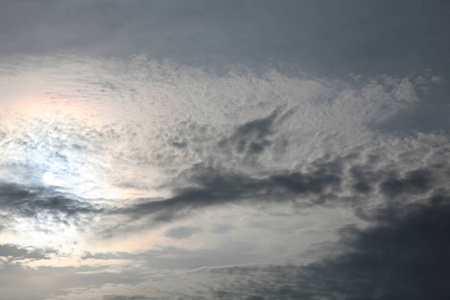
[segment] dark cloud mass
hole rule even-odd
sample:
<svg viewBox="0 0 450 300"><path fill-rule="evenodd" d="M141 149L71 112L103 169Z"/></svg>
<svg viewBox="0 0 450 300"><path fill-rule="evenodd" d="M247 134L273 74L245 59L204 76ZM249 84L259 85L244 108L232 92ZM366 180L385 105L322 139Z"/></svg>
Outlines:
<svg viewBox="0 0 450 300"><path fill-rule="evenodd" d="M343 232L343 244L349 252L332 260L306 268L306 275L321 285L323 293L330 295L334 293L342 294L348 299L446 299L450 294L450 290L446 282L450 277L449 266L450 262L448 254L450 246L450 225L449 221L450 207L447 199L446 204L418 205L411 205L400 209L388 208L381 212L378 220L378 225L363 231L348 229Z"/></svg>
<svg viewBox="0 0 450 300"><path fill-rule="evenodd" d="M305 205L312 205L316 202L322 202L327 198L333 196L332 192L340 190L341 176L342 171L339 163L333 162L318 163L309 173L296 172L275 174L261 178L250 177L244 174L231 173L214 167L198 165L188 172L188 181L191 186L175 189L176 195L169 199L141 202L134 206L122 209L117 212L127 214L140 215L157 214L156 219L160 221L169 221L178 216L183 216L191 210L209 206L244 201L273 201L277 202L296 201L297 196L306 196L298 199L299 203Z"/></svg>
<svg viewBox="0 0 450 300"><path fill-rule="evenodd" d="M418 194L423 193L429 190L432 186L432 181L430 172L427 172L427 170L415 170L406 174L404 178L399 178L394 174L390 175L388 179L381 183L381 191L385 194L390 197L394 197L403 194Z"/></svg>
<svg viewBox="0 0 450 300"><path fill-rule="evenodd" d="M439 176L441 181L446 182L450 177L449 173L444 171L448 168L432 165L426 168L408 171L401 176L394 166L390 166L390 170L379 169L376 164L370 164L360 165L355 162L359 155L350 155L346 157L328 158L322 158L312 163L310 168L305 172L278 172L274 174L255 177L230 172L225 169L209 166L197 165L183 174L187 183L187 187L175 188L176 195L168 199L160 200L141 201L137 205L120 209L119 213L138 215L156 215L155 219L159 221L168 221L188 215L191 210L216 205L238 202L263 202L294 203L300 207L323 205L356 204L370 201L370 196L375 197L378 189L385 197L387 202L396 202L401 204L405 197L412 195L420 196L430 191L439 192L440 188L434 177ZM350 197L342 196L344 184L349 184L356 193ZM448 193L446 187L443 192Z"/></svg>

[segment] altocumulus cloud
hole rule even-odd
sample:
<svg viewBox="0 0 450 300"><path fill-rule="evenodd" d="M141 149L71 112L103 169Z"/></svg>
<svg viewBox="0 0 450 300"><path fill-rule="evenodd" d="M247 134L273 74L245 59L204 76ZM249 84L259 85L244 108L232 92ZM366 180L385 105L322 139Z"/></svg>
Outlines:
<svg viewBox="0 0 450 300"><path fill-rule="evenodd" d="M448 263L447 252L448 219L449 141L445 132L404 134L379 131L381 126L420 102L420 89L433 85L431 75L421 74L421 81L415 78L380 76L333 79L303 76L288 76L275 71L258 74L236 70L222 76L197 68L152 60L141 55L128 59L99 59L65 56L37 58L20 56L3 58L0 124L0 199L3 220L1 253L8 257L8 274L19 274L30 267L38 274L55 274L64 267L69 281L61 281L47 294L43 291L33 299L135 299L169 298L316 299L322 298L367 299L421 299L432 292L438 300L449 294L443 284ZM44 183L41 176L49 170L55 174L55 184ZM20 291L15 290L9 294L20 300Z"/></svg>
<svg viewBox="0 0 450 300"><path fill-rule="evenodd" d="M413 0L381 1L201 1L111 1L5 1L0 4L0 289L1 299L34 300L260 299L449 299L449 202L450 198L449 83L449 2Z"/></svg>

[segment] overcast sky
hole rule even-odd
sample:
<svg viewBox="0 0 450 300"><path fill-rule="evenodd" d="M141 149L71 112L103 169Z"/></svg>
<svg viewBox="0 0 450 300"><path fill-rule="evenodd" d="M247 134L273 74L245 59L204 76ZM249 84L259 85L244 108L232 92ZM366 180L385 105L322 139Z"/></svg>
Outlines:
<svg viewBox="0 0 450 300"><path fill-rule="evenodd" d="M0 1L0 292L2 299L59 300L242 299L351 299L442 300L450 298L450 98L450 2L417 0L343 1L196 1L6 1Z"/></svg>

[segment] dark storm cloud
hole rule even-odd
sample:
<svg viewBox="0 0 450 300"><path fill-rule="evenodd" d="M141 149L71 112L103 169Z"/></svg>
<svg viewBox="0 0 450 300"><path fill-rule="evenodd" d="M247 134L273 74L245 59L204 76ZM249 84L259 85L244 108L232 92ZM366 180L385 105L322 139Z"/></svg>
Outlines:
<svg viewBox="0 0 450 300"><path fill-rule="evenodd" d="M294 265L261 267L234 267L208 270L209 276L217 276L220 286L211 286L212 297L219 299L241 298L246 299L387 299L409 300L430 299L444 300L450 298L450 287L447 282L450 277L450 196L440 196L440 202L433 199L427 204L406 206L401 208L391 207L379 211L375 223L367 229L361 230L349 226L341 230L341 239L338 245L344 253L335 257L303 267Z"/></svg>
<svg viewBox="0 0 450 300"><path fill-rule="evenodd" d="M72 198L65 194L57 192L50 188L33 187L10 183L0 182L0 200L1 208L19 215L27 217L36 217L38 214L43 213L51 214L58 219L64 220L64 218L75 217L80 214L89 214L102 212L102 210L85 201Z"/></svg>

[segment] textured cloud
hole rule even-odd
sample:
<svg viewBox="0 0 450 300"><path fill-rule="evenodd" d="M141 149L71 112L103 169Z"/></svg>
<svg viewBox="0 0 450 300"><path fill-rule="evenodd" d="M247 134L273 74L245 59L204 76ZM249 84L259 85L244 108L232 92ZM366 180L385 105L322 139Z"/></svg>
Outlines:
<svg viewBox="0 0 450 300"><path fill-rule="evenodd" d="M292 78L274 72L261 76L232 73L223 77L212 76L202 70L150 61L141 56L129 62L97 61L90 59L72 61L69 57L49 58L48 68L43 70L30 59L16 59L5 65L5 69L14 69L3 77L2 98L6 108L2 116L2 154L3 168L10 178L12 166L24 166L11 180L41 181L38 172L53 171L66 190L92 198L115 197L158 195L157 189L182 170L191 168L194 163L226 163L239 171L258 172L275 168L291 168L292 164L313 161L327 154L347 155L350 140L353 147L369 142L373 135L366 128L380 123L418 101L413 85L406 79L384 77L362 82L325 81L320 79ZM113 166L122 173L131 176L120 176L112 170ZM25 87L22 78L32 78Z"/></svg>
<svg viewBox="0 0 450 300"><path fill-rule="evenodd" d="M430 208L429 199L446 203L449 194L448 137L445 133L387 133L378 129L421 102L419 89L431 83L430 75L424 75L420 85L414 78L379 76L336 79L302 76L287 76L275 71L259 74L237 70L221 76L201 69L151 60L142 55L127 59L99 59L65 56L40 58L26 57L4 57L0 101L4 108L0 114L0 199L3 225L0 239L11 275L19 277L26 268L33 268L33 274L67 272L67 280L35 298L62 299L118 299L179 297L212 298L280 297L311 297L328 293L328 276L339 269L351 270L349 258L354 252L368 251L367 256L376 254L358 246L358 241L387 222L381 215L380 209L396 218L403 209L408 213L413 206ZM344 297L356 295L349 282L339 291ZM341 228L354 228L351 240L338 232ZM43 179L44 172L52 172L55 178L51 183ZM402 220L393 220L388 230L403 226ZM19 300L24 294L12 288L8 292ZM276 284L276 276L286 279L283 284ZM310 281L315 277L323 292ZM298 277L308 286L299 288ZM41 59L46 59L46 69L41 66ZM219 284L223 279L231 288ZM194 271L205 266L212 269Z"/></svg>
<svg viewBox="0 0 450 300"><path fill-rule="evenodd" d="M434 153L428 152L426 144L411 150L406 150L396 153L400 157L388 167L381 158L369 153L365 157L351 152L347 157L338 157L330 159L323 158L313 162L305 172L293 171L276 171L268 175L250 176L240 173L235 173L216 167L197 165L181 174L186 187L180 188L174 188L175 196L170 198L146 201L143 199L133 207L125 207L119 212L136 216L153 215L156 221L168 221L188 215L191 210L208 206L239 202L250 203L272 202L293 204L298 208L317 205L346 205L355 206L361 209L369 207L379 198L381 203L407 203L418 200L428 194L447 193L446 181L449 177L449 167L445 160L447 146ZM376 149L377 156L389 155L386 150ZM431 158L424 160L420 160L423 153L427 153ZM405 165L413 158L417 159L416 164ZM351 190L355 194L348 194Z"/></svg>
<svg viewBox="0 0 450 300"><path fill-rule="evenodd" d="M449 244L450 156L449 55L449 3L442 1L401 0L395 1L247 1L161 1L157 0L115 1L26 1L0 0L0 292L2 299L23 300L274 299L449 299Z"/></svg>

